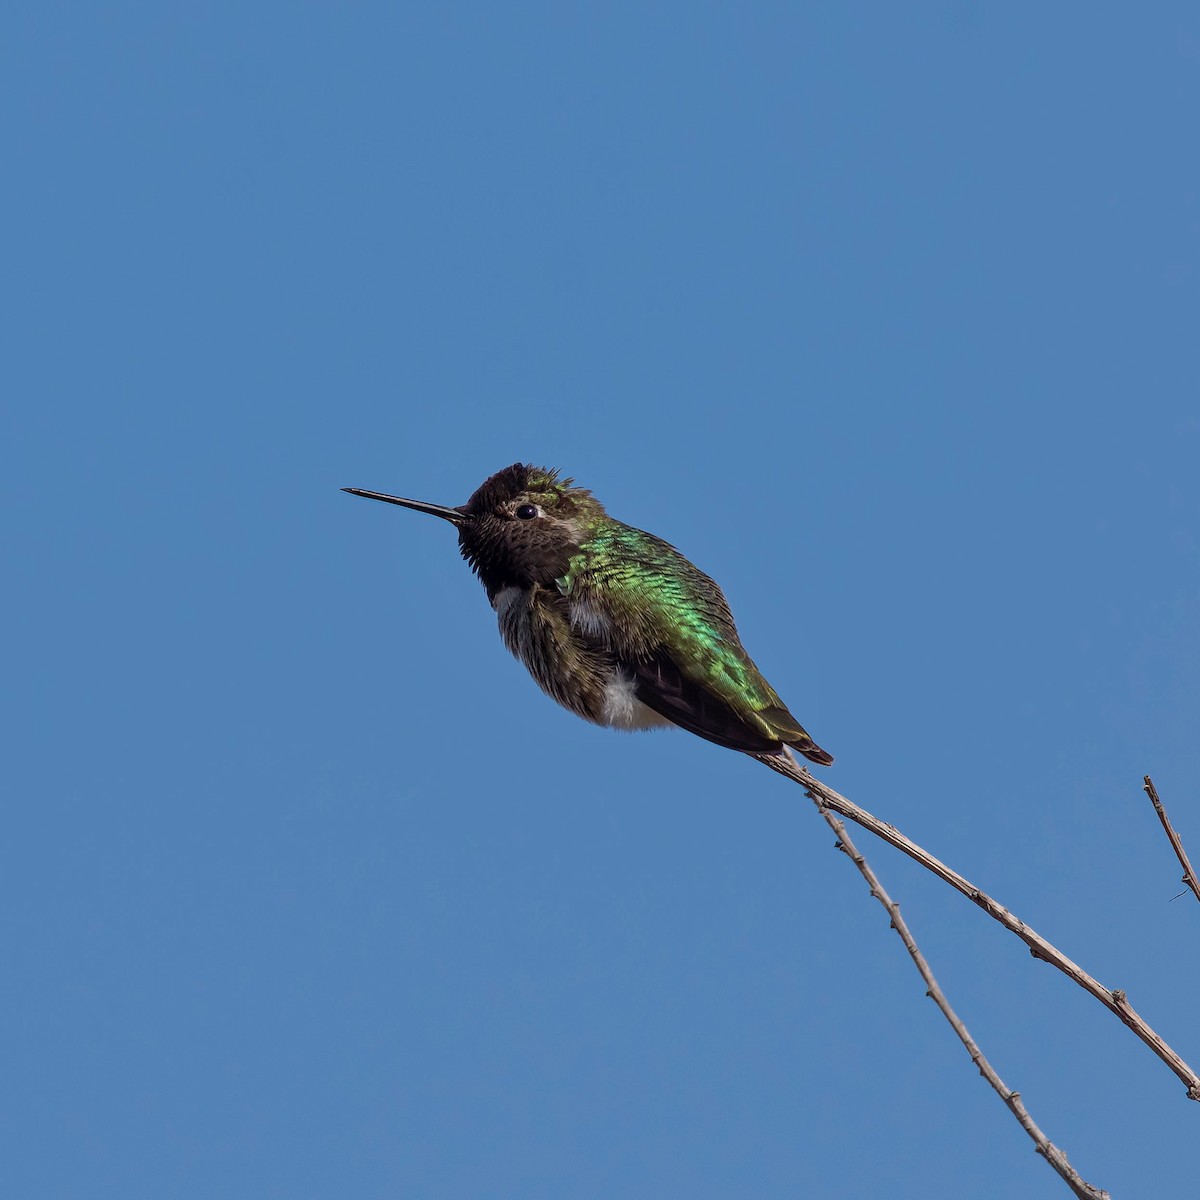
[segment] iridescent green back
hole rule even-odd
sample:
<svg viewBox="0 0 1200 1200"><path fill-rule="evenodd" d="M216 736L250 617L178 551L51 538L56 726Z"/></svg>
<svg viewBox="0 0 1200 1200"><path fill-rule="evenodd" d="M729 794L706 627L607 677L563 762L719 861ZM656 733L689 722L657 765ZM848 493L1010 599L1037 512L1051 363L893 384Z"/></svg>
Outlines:
<svg viewBox="0 0 1200 1200"><path fill-rule="evenodd" d="M597 617L581 623L622 661L636 668L640 699L663 715L698 734L733 748L755 751L777 749L782 742L811 747L812 742L742 647L730 609L718 585L664 540L605 517L581 545L558 586L570 602Z"/></svg>

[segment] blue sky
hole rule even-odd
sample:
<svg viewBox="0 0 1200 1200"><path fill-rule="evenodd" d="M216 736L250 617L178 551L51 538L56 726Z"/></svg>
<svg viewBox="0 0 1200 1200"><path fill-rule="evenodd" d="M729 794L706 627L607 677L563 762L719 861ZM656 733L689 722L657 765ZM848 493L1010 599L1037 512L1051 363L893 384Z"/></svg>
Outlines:
<svg viewBox="0 0 1200 1200"><path fill-rule="evenodd" d="M9 567L3 880L4 1194L55 1198L360 1197L1059 1197L1067 1194L953 1040L877 906L801 793L744 758L678 732L627 736L586 726L545 699L501 646L486 601L442 523L342 495L347 484L459 504L487 474L518 459L560 467L596 491L616 516L664 536L723 583L755 660L836 763L823 777L970 876L1131 1002L1195 1066L1199 915L1139 785L1150 771L1194 856L1200 856L1198 362L1200 17L1192 4L985 6L917 5L20 5L6 12L0 75L6 158L4 555ZM1196 1173L1196 1114L1176 1080L1114 1019L958 896L864 834L859 841L905 913L947 992L1001 1074L1086 1177L1125 1199L1185 1193Z"/></svg>

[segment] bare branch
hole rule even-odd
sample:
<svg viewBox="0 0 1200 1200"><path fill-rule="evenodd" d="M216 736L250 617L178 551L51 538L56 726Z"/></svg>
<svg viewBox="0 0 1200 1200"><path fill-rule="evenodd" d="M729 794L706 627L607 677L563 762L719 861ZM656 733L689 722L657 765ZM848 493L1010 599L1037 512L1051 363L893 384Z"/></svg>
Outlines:
<svg viewBox="0 0 1200 1200"><path fill-rule="evenodd" d="M1150 776L1146 775L1144 779L1144 789L1152 803L1174 851L1184 871L1182 879L1200 901L1200 884L1179 836L1173 827L1169 819Z"/></svg>
<svg viewBox="0 0 1200 1200"><path fill-rule="evenodd" d="M851 838L843 822L833 815L822 801L813 796L819 810L838 838L838 848L848 855L868 883L872 894L888 912L892 926L901 938L927 986L927 995L934 1001L954 1030L982 1075L998 1094L1033 1141L1037 1150L1081 1200L1111 1200L1110 1193L1085 1182L1070 1165L1064 1152L1052 1143L1028 1113L1018 1092L1009 1089L1000 1078L946 998L900 912L899 905L893 901Z"/></svg>
<svg viewBox="0 0 1200 1200"><path fill-rule="evenodd" d="M1026 943L1034 957L1055 966L1112 1012L1169 1067L1185 1085L1189 1099L1200 1101L1200 1077L1140 1016L1129 1003L1124 990L1109 990L1006 908L904 835L893 826L878 819L817 779L789 758L777 755L752 755L765 765L803 787L811 798L872 832L913 859L978 905L985 912Z"/></svg>

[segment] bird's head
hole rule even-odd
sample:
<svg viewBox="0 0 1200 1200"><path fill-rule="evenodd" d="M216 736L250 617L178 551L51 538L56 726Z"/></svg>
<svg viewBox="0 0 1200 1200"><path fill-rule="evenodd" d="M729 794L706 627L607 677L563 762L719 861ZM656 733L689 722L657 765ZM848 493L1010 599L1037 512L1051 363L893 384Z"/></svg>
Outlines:
<svg viewBox="0 0 1200 1200"><path fill-rule="evenodd" d="M575 487L571 478L560 479L556 471L517 462L489 477L462 506L449 507L353 488L342 489L353 494L396 504L443 518L457 527L461 553L484 584L491 598L507 586L527 587L537 584L549 587L567 572L570 559L597 523L605 518L603 506L584 488Z"/></svg>

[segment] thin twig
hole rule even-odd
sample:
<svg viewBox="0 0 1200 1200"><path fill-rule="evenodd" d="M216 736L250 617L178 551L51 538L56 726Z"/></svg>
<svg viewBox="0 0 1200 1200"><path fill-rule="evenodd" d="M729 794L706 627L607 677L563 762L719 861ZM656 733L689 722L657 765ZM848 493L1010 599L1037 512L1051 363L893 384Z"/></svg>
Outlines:
<svg viewBox="0 0 1200 1200"><path fill-rule="evenodd" d="M819 810L838 838L838 848L848 855L868 883L872 894L888 912L892 927L901 938L927 986L927 994L939 1008L963 1044L982 1075L997 1093L1035 1144L1036 1149L1081 1200L1111 1200L1111 1194L1083 1180L1071 1166L1065 1153L1051 1142L1029 1114L1018 1092L1009 1089L1002 1081L946 998L900 912L899 905L893 901L851 838L842 821L832 814L823 802L813 797Z"/></svg>
<svg viewBox="0 0 1200 1200"><path fill-rule="evenodd" d="M969 899L1027 944L1034 957L1055 966L1114 1013L1185 1085L1189 1099L1200 1101L1200 1077L1145 1021L1130 1005L1124 990L1109 990L1002 905L887 823L882 821L818 780L790 759L781 755L752 755L767 766L802 786L811 798L867 829L912 858Z"/></svg>
<svg viewBox="0 0 1200 1200"><path fill-rule="evenodd" d="M1179 836L1173 827L1169 819L1150 776L1146 775L1144 779L1144 789L1151 801L1176 855L1184 870L1182 880L1200 900L1200 884Z"/></svg>

